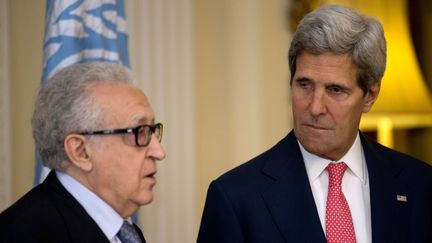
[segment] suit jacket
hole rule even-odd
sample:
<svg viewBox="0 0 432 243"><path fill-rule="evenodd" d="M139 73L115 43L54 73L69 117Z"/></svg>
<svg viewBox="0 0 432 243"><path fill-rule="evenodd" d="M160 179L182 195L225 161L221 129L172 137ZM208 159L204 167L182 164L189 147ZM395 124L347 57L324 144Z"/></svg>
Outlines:
<svg viewBox="0 0 432 243"><path fill-rule="evenodd" d="M37 186L30 191L9 208L0 214L0 242L39 243L70 243L74 242L79 243L93 242L104 243L109 243L109 240L95 222L78 202L62 185L57 178L53 170L43 183ZM137 229L143 242L145 241L141 231Z"/></svg>
<svg viewBox="0 0 432 243"><path fill-rule="evenodd" d="M324 230L321 225L302 156L295 136L293 132L269 150L248 162L226 173L211 183L209 187L197 242L202 243L222 242L226 243L301 242L326 242ZM369 140L362 135L361 140L366 159L369 176L372 229L372 242L432 242L432 167L423 162L385 147ZM407 196L406 202L396 200L398 195Z"/></svg>

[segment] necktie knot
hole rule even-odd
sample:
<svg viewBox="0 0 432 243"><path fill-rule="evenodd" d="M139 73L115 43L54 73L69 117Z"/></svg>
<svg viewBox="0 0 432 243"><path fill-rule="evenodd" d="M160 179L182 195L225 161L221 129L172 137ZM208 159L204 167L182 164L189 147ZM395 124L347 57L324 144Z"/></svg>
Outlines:
<svg viewBox="0 0 432 243"><path fill-rule="evenodd" d="M117 234L118 238L120 239L122 243L141 243L141 240L133 225L126 221L124 221L122 226Z"/></svg>
<svg viewBox="0 0 432 243"><path fill-rule="evenodd" d="M342 179L345 172L347 168L347 165L343 162L339 162L341 163L331 163L327 166L326 170L327 169L329 176L329 186L340 186L342 183Z"/></svg>

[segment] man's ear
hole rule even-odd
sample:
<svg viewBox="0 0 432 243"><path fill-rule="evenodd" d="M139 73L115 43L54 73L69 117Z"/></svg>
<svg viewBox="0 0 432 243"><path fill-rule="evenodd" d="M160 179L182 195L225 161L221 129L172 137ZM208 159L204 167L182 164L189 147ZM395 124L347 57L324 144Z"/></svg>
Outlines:
<svg viewBox="0 0 432 243"><path fill-rule="evenodd" d="M376 82L378 83L373 84L368 91L365 96L365 101L363 109L363 113L368 113L377 99L380 91L381 82Z"/></svg>
<svg viewBox="0 0 432 243"><path fill-rule="evenodd" d="M64 144L65 151L71 162L75 166L82 170L87 172L92 170L93 166L91 159L91 150L85 136L76 134L70 134L65 137Z"/></svg>

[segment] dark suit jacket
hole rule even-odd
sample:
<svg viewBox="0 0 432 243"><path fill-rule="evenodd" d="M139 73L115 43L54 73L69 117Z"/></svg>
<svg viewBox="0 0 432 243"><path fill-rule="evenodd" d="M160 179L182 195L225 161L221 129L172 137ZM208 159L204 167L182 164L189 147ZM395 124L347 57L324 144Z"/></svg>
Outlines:
<svg viewBox="0 0 432 243"><path fill-rule="evenodd" d="M267 242L275 243L284 242L326 242L324 231L321 225L308 179L304 163L295 135L292 131L290 134L269 150L248 162L228 172L210 184L201 223L197 242L204 243L220 242L227 243L258 242L262 243ZM369 174L372 229L372 242L432 242L432 167L423 162L380 145L367 139L361 134L361 140L365 155ZM397 201L397 195L407 196L407 202Z"/></svg>
<svg viewBox="0 0 432 243"><path fill-rule="evenodd" d="M69 243L104 242L109 243L109 241L101 230L74 197L61 185L54 172L51 172L44 182L34 188L9 208L0 214L0 242L39 243ZM140 230L138 229L141 239L145 242L144 238Z"/></svg>

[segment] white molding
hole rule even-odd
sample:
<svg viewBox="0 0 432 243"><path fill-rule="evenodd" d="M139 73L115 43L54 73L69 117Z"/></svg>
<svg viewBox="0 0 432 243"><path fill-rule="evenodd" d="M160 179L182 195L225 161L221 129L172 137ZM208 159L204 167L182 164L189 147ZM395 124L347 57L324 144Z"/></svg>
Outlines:
<svg viewBox="0 0 432 243"><path fill-rule="evenodd" d="M156 115L156 120L164 123L164 137L162 143L167 153L166 159L158 164L158 183L155 189L155 200L149 205L143 207L140 211L140 222L147 240L151 242L192 242L196 241L195 202L195 136L194 97L192 53L192 5L191 0L164 0L158 1L145 0L141 1L125 1L129 36L129 49L132 70L137 78L139 87L143 89L148 97Z"/></svg>
<svg viewBox="0 0 432 243"><path fill-rule="evenodd" d="M11 152L10 137L10 88L9 69L8 36L9 38L8 29L8 0L0 0L0 212L8 206L9 206L11 198L11 165L10 161L11 157L10 152Z"/></svg>

